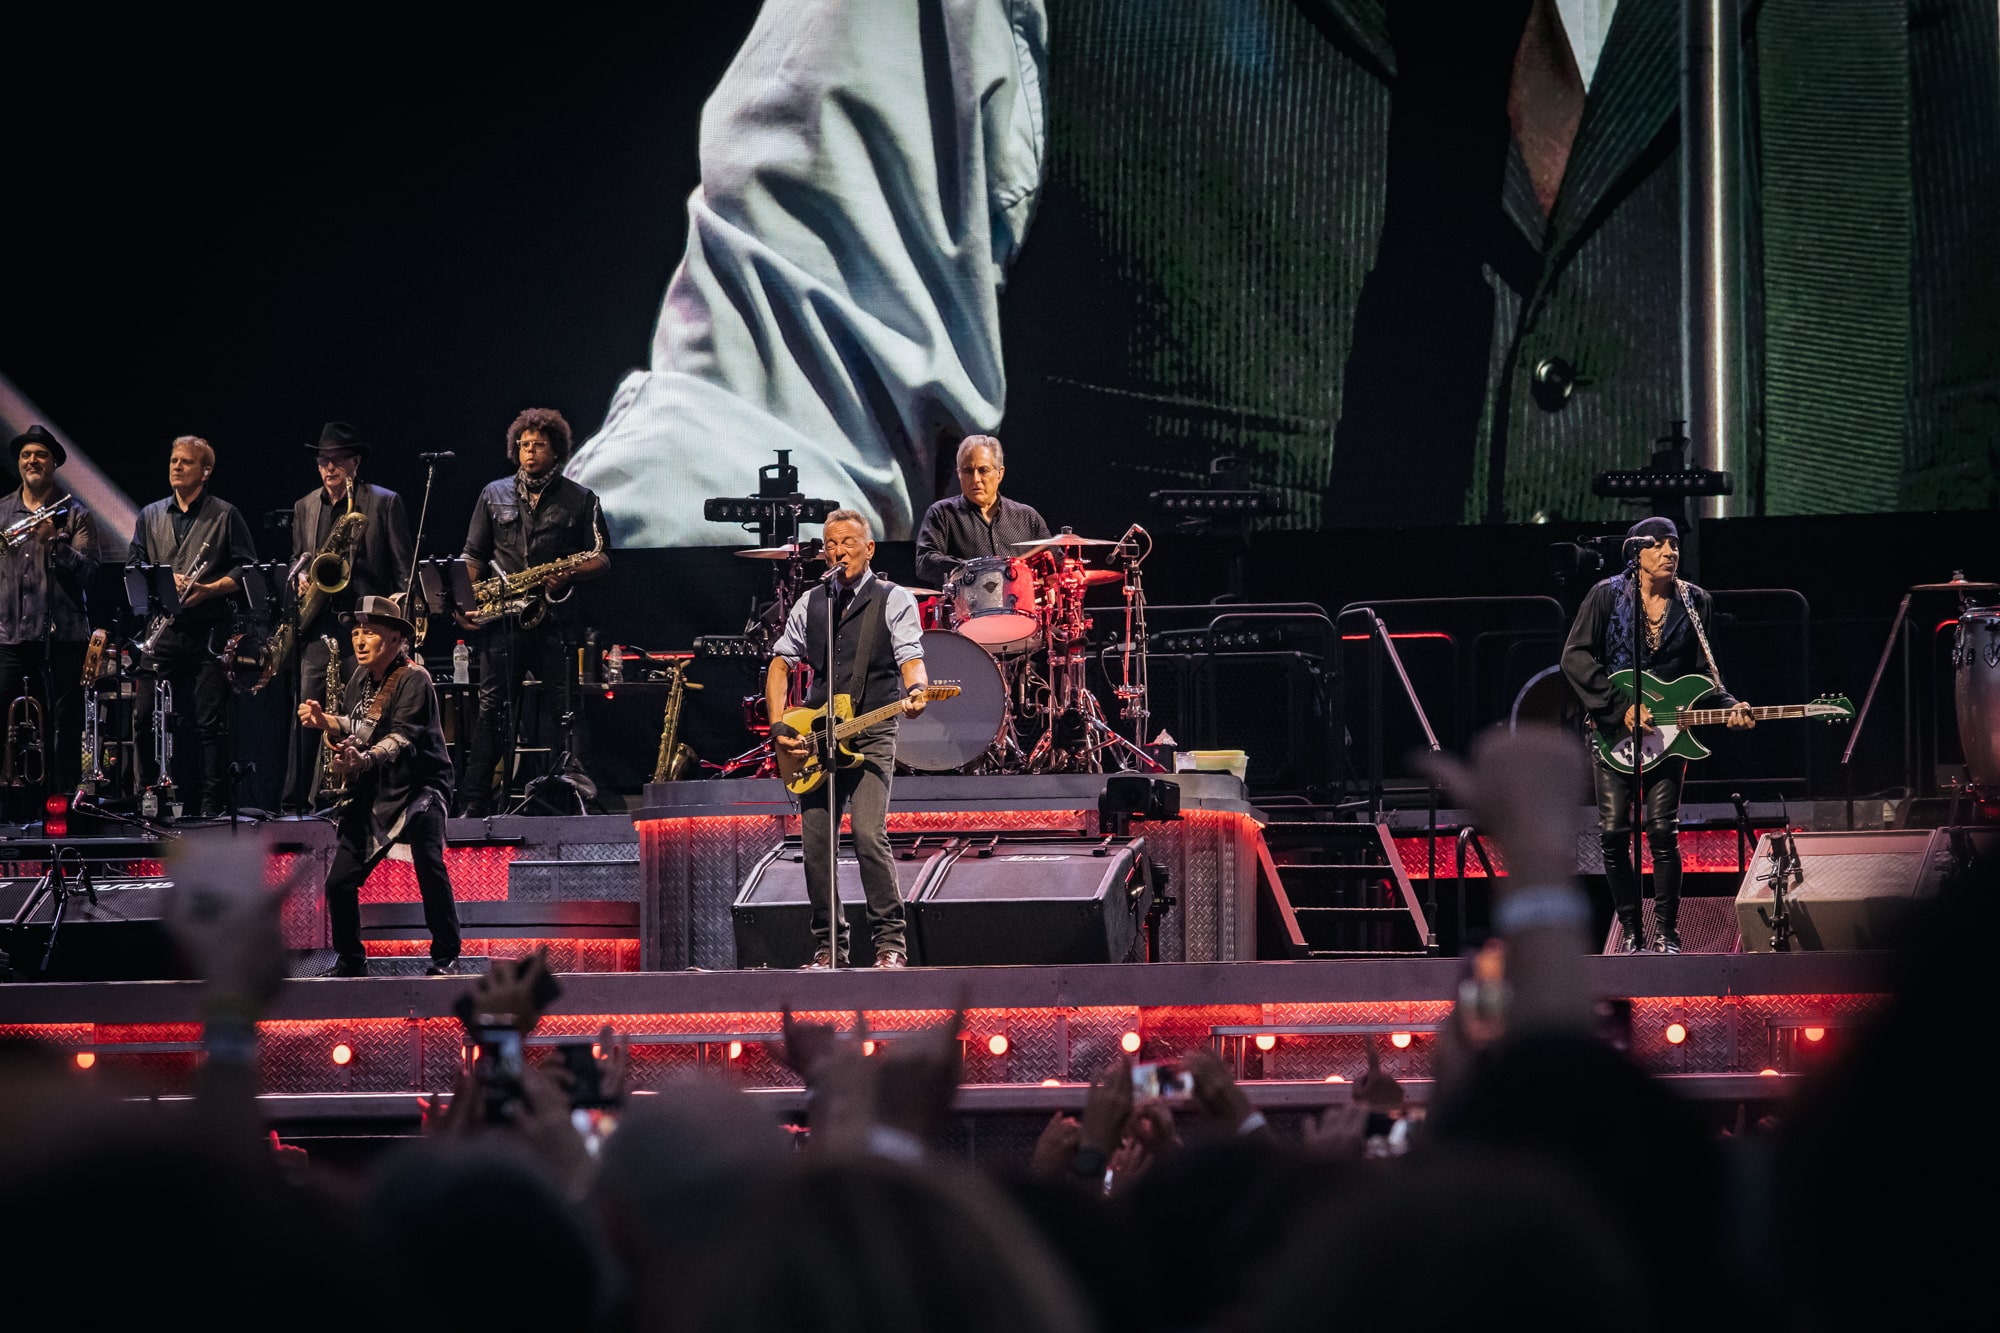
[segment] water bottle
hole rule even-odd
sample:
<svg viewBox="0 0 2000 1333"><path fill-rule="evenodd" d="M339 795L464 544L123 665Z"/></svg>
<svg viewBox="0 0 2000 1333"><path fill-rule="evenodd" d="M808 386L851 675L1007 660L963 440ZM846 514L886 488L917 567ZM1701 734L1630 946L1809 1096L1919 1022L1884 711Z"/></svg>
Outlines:
<svg viewBox="0 0 2000 1333"><path fill-rule="evenodd" d="M615 685L623 682L624 653L623 644L613 644L604 659L603 683L607 685Z"/></svg>
<svg viewBox="0 0 2000 1333"><path fill-rule="evenodd" d="M470 653L463 639L457 641L452 654L452 678L454 683L460 685L469 684L470 670Z"/></svg>

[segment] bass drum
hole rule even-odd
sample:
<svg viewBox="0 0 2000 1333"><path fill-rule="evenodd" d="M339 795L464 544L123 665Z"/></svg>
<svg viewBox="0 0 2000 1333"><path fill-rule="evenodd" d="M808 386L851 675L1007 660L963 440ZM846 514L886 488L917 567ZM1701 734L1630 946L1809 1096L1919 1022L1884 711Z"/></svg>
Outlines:
<svg viewBox="0 0 2000 1333"><path fill-rule="evenodd" d="M1968 608L1959 618L1952 656L1954 670L1956 711L1963 753L1972 782L1987 792L2000 791L2000 607Z"/></svg>
<svg viewBox="0 0 2000 1333"><path fill-rule="evenodd" d="M1005 727L1008 707L1007 690L1000 668L991 655L976 642L950 631L930 631L922 634L925 665L931 685L956 685L962 691L957 697L930 704L920 716L900 718L896 744L898 762L918 771L941 773L962 769L980 759L996 743Z"/></svg>

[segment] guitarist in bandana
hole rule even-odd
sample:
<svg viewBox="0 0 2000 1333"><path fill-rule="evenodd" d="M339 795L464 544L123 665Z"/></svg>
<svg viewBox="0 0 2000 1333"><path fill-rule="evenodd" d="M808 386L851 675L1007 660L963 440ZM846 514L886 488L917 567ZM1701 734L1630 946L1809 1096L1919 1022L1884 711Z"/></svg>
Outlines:
<svg viewBox="0 0 2000 1333"><path fill-rule="evenodd" d="M1705 590L1677 578L1680 545L1677 525L1662 516L1634 523L1625 536L1626 570L1593 586L1583 599L1560 662L1596 729L1621 736L1635 728L1653 731L1653 713L1611 680L1612 672L1634 668L1635 617L1644 643L1642 668L1647 679L1671 680L1694 673L1720 680L1704 644L1712 599ZM1654 868L1656 938L1650 946L1665 954L1681 952L1677 927L1682 865L1678 842L1678 816L1686 759L1671 755L1644 771L1643 825ZM1622 935L1623 952L1647 950L1637 869L1632 858L1632 778L1597 762L1593 770L1605 874ZM1742 730L1756 725L1749 706L1719 690L1704 701L1729 710L1728 727Z"/></svg>
<svg viewBox="0 0 2000 1333"><path fill-rule="evenodd" d="M344 691L345 714L329 715L311 698L298 708L301 725L320 732L335 752L328 764L332 775L345 781L348 798L338 817L336 851L324 888L338 960L324 976L351 977L367 976L367 961L360 935L359 889L395 842L408 843L432 940L429 976L454 973L460 950L459 925L443 855L444 823L451 799L452 773L431 676L409 659L414 630L394 597L369 596L341 620L349 627L358 667Z"/></svg>

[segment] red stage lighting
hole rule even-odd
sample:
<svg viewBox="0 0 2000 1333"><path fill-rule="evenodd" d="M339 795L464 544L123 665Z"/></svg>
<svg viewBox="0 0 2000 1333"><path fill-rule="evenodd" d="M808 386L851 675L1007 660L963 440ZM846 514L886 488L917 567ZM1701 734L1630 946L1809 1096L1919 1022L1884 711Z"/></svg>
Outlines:
<svg viewBox="0 0 2000 1333"><path fill-rule="evenodd" d="M987 1040L987 1049L993 1056L1003 1056L1008 1052L1010 1045L1008 1037L1003 1034L994 1034Z"/></svg>
<svg viewBox="0 0 2000 1333"><path fill-rule="evenodd" d="M1261 1033L1256 1035L1255 1040L1256 1047L1259 1051L1268 1052L1274 1049L1277 1043L1277 1035L1270 1033Z"/></svg>
<svg viewBox="0 0 2000 1333"><path fill-rule="evenodd" d="M45 815L43 829L44 834L49 837L59 838L68 837L67 815L70 810L70 801L67 795L58 794L47 797L44 804Z"/></svg>
<svg viewBox="0 0 2000 1333"><path fill-rule="evenodd" d="M1774 1068L1766 1067L1759 1071L1759 1076L1779 1076L1779 1071Z"/></svg>
<svg viewBox="0 0 2000 1333"><path fill-rule="evenodd" d="M1686 1026L1679 1022L1674 1022L1667 1025L1664 1036L1667 1042L1673 1045L1681 1045L1687 1038L1688 1032Z"/></svg>
<svg viewBox="0 0 2000 1333"><path fill-rule="evenodd" d="M1396 1049L1406 1049L1411 1045L1413 1038L1410 1032L1395 1032L1390 1035L1390 1042Z"/></svg>
<svg viewBox="0 0 2000 1333"><path fill-rule="evenodd" d="M1142 1042L1140 1034L1136 1031L1125 1031L1120 1040L1120 1047L1126 1054L1137 1054L1141 1048Z"/></svg>
<svg viewBox="0 0 2000 1333"><path fill-rule="evenodd" d="M331 1048L330 1057L334 1065L344 1067L350 1064L354 1057L354 1050L348 1042L338 1042Z"/></svg>
<svg viewBox="0 0 2000 1333"><path fill-rule="evenodd" d="M745 1047L741 1041L733 1040L728 1045L727 1056L730 1061L741 1059Z"/></svg>
<svg viewBox="0 0 2000 1333"><path fill-rule="evenodd" d="M876 1042L872 1039L863 1041L863 1052L864 1056L872 1056L876 1051Z"/></svg>
<svg viewBox="0 0 2000 1333"><path fill-rule="evenodd" d="M88 1051L80 1051L75 1054L74 1059L77 1068L85 1070L92 1068L96 1062L96 1053Z"/></svg>
<svg viewBox="0 0 2000 1333"><path fill-rule="evenodd" d="M1816 1043L1824 1039L1827 1030L1823 1027L1815 1026L1802 1028L1802 1034L1806 1041Z"/></svg>

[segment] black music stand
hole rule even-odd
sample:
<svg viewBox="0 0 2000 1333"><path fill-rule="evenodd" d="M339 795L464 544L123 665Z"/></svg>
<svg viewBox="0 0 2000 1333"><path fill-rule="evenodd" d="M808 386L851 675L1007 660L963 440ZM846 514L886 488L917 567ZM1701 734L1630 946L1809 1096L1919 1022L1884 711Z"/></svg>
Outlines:
<svg viewBox="0 0 2000 1333"><path fill-rule="evenodd" d="M126 594L131 611L142 623L155 615L177 616L183 608L171 565L134 561L125 566L124 581Z"/></svg>
<svg viewBox="0 0 2000 1333"><path fill-rule="evenodd" d="M471 612L476 604L468 560L463 556L426 558L415 565L411 590L413 600L406 612L413 615L419 604L432 619L449 620L455 611ZM457 735L467 754L477 717L476 694L469 684L460 689L454 680L452 693Z"/></svg>

